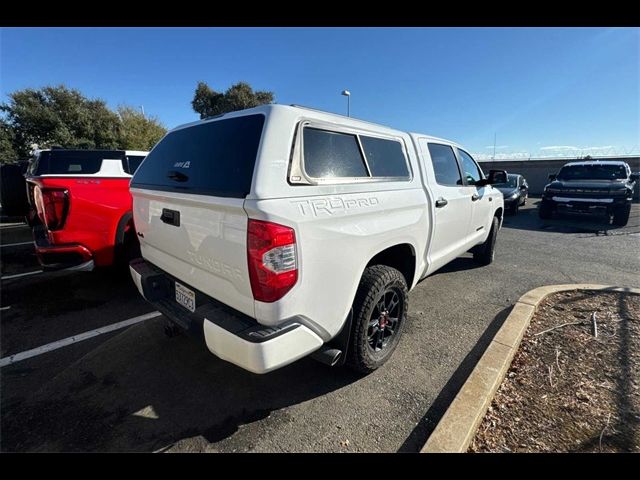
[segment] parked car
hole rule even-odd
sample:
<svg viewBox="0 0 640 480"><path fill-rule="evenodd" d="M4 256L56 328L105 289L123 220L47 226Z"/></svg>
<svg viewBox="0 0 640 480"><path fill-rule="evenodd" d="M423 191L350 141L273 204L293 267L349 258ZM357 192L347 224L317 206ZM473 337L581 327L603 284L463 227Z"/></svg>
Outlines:
<svg viewBox="0 0 640 480"><path fill-rule="evenodd" d="M613 225L625 226L628 222L635 183L639 177L639 173L632 173L628 163L621 161L594 161L571 162L564 165L558 173L549 176L550 183L545 187L543 197L539 207L539 216L544 219L551 218L554 211L563 209L575 212L586 213L601 210L613 216Z"/></svg>
<svg viewBox="0 0 640 480"><path fill-rule="evenodd" d="M525 205L528 197L528 192L529 188L528 184L523 176L518 174L507 174L507 181L502 184L493 185L503 194L504 200L505 210L513 214L517 214L519 210L519 207Z"/></svg>
<svg viewBox="0 0 640 480"><path fill-rule="evenodd" d="M137 254L138 242L133 230L132 201L129 191L129 182L133 173L140 164L148 152L115 150L78 150L55 149L39 151L30 164L26 174L27 194L31 210L28 216L29 222L32 226L37 257L46 270L68 269L91 270L96 267L110 266L119 261L127 263L129 259Z"/></svg>
<svg viewBox="0 0 640 480"><path fill-rule="evenodd" d="M505 182L505 171L492 171L487 179L476 162L461 146L449 141L397 130L343 116L295 106L266 105L188 124L172 130L156 145L132 179L133 213L143 258L130 262L132 276L141 294L174 324L199 336L210 352L251 372L264 373L281 367L309 354L328 365L347 363L358 371L369 372L381 366L394 351L405 326L409 291L422 279L470 249L479 264L491 264L504 210L502 195L490 183Z"/></svg>

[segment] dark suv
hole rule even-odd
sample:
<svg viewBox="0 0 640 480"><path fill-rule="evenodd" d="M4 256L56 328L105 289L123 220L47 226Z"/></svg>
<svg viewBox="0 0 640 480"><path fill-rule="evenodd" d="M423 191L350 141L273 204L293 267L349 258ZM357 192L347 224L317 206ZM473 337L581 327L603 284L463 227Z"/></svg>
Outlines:
<svg viewBox="0 0 640 480"><path fill-rule="evenodd" d="M608 215L613 215L613 225L625 226L628 222L635 183L639 178L639 173L632 173L628 164L621 161L584 161L568 163L562 167L558 174L549 176L550 183L545 187L539 210L539 217L545 219L550 218L555 210L564 209L585 213L596 209L605 210Z"/></svg>

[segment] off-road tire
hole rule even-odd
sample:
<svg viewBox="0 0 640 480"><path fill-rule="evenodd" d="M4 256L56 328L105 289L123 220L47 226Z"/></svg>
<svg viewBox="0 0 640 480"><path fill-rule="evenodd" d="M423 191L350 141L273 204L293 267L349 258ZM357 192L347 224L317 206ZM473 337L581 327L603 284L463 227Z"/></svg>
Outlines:
<svg viewBox="0 0 640 480"><path fill-rule="evenodd" d="M615 208L613 214L613 224L617 226L623 226L627 225L630 214L631 205L624 205Z"/></svg>
<svg viewBox="0 0 640 480"><path fill-rule="evenodd" d="M543 201L540 205L538 210L539 218L544 219L549 219L551 218L553 213L553 209L551 205L548 204Z"/></svg>
<svg viewBox="0 0 640 480"><path fill-rule="evenodd" d="M490 232L487 238L483 244L477 246L473 251L473 260L482 265L488 265L493 262L495 254L495 245L499 228L499 221L498 217L493 217L492 224Z"/></svg>
<svg viewBox="0 0 640 480"><path fill-rule="evenodd" d="M355 371L366 374L372 372L380 367L390 358L398 344L405 324L408 307L408 290L405 278L397 269L384 265L376 265L366 268L359 285L353 306L353 328L347 361L347 366ZM398 322L387 344L378 351L374 351L370 345L369 331L373 316L384 293L390 291L398 295Z"/></svg>

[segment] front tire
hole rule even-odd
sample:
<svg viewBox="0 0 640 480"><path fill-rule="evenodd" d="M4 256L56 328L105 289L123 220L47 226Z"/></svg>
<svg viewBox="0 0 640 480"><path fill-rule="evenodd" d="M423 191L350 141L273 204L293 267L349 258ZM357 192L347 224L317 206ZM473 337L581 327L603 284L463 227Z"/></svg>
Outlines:
<svg viewBox="0 0 640 480"><path fill-rule="evenodd" d="M352 369L365 374L370 373L382 366L391 356L398 344L405 323L408 306L408 288L404 277L397 269L384 265L375 265L366 268L357 291L354 305L353 330L347 365Z"/></svg>
<svg viewBox="0 0 640 480"><path fill-rule="evenodd" d="M499 220L497 217L493 217L490 233L484 243L476 247L473 256L474 260L482 265L488 265L493 262L495 255L495 244L499 227Z"/></svg>
<svg viewBox="0 0 640 480"><path fill-rule="evenodd" d="M552 206L547 203L543 201L542 201L540 205L538 213L539 213L539 218L544 219L550 219L552 216L553 210Z"/></svg>
<svg viewBox="0 0 640 480"><path fill-rule="evenodd" d="M615 208L613 215L613 224L617 226L623 226L627 225L630 214L631 205L623 205Z"/></svg>

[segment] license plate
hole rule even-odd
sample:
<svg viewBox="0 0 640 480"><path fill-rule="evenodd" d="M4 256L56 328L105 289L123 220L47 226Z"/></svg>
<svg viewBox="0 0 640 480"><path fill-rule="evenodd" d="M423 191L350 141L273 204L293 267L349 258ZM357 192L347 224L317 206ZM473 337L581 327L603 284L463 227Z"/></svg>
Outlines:
<svg viewBox="0 0 640 480"><path fill-rule="evenodd" d="M194 312L196 307L195 296L195 292L181 284L175 281L175 296L176 302L192 312Z"/></svg>

